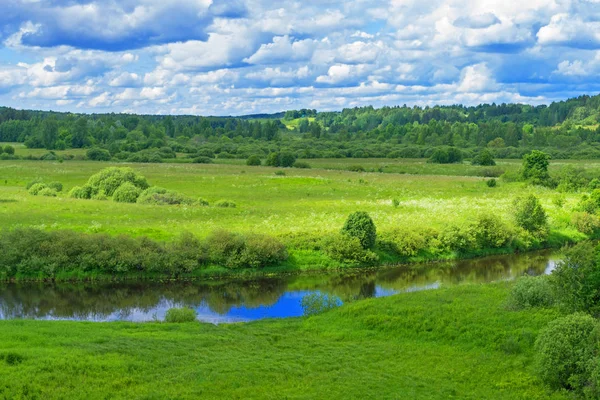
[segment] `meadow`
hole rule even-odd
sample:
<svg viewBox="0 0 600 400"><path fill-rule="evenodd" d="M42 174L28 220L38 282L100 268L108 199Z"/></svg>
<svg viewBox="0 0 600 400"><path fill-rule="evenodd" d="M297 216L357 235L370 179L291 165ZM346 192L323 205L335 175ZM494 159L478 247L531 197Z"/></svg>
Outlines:
<svg viewBox="0 0 600 400"><path fill-rule="evenodd" d="M503 282L490 285L465 285L432 291L402 294L386 298L358 301L316 316L215 326L196 322L180 324L154 323L90 323L59 321L0 321L0 399L116 398L155 399L161 398L260 399L300 398L359 399L369 398L392 399L571 399L568 393L549 391L536 377L533 367L533 344L539 331L560 314L553 308L537 308L511 312L506 306L506 299L512 283Z"/></svg>

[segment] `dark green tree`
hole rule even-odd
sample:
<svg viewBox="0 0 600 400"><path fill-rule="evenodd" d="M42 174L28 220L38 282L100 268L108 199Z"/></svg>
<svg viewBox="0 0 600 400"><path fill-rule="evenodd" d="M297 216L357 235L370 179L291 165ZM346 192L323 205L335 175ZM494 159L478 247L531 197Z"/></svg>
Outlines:
<svg viewBox="0 0 600 400"><path fill-rule="evenodd" d="M357 238L364 249L370 249L374 247L376 240L376 226L368 213L361 211L350 214L341 231L342 234Z"/></svg>

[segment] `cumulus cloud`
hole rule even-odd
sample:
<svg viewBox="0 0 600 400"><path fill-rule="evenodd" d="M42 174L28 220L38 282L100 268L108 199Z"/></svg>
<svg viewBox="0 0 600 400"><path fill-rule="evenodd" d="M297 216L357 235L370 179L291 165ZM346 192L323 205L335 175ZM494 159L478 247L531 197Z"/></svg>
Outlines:
<svg viewBox="0 0 600 400"><path fill-rule="evenodd" d="M600 9L596 0L532 0L525 2L486 0L388 0L374 3L367 0L304 0L170 0L5 0L0 18L0 98L3 105L81 111L125 111L147 113L183 113L231 115L309 107L326 110L365 105L417 104L421 105L513 101L540 103L578 94L599 86L600 58L595 50L600 48Z"/></svg>

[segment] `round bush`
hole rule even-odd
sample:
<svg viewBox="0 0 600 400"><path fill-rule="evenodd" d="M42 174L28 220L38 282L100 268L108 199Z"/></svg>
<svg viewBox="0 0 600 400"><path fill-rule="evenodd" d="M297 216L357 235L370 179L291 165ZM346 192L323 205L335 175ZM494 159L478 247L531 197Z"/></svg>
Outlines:
<svg viewBox="0 0 600 400"><path fill-rule="evenodd" d="M514 309L523 309L533 307L547 307L553 305L555 301L552 285L549 281L548 276L541 276L535 277L529 276L525 276L518 279L512 288L508 301L509 306Z"/></svg>
<svg viewBox="0 0 600 400"><path fill-rule="evenodd" d="M140 189L130 182L125 182L120 186L116 189L113 195L113 201L117 202L126 203L135 203L140 195L142 191Z"/></svg>
<svg viewBox="0 0 600 400"><path fill-rule="evenodd" d="M15 151L14 147L13 147L10 145L6 145L3 149L4 153L11 155L14 155Z"/></svg>
<svg viewBox="0 0 600 400"><path fill-rule="evenodd" d="M538 198L534 195L530 195L522 198L517 198L514 202L515 218L517 225L530 232L537 232L545 230L547 226L547 215Z"/></svg>
<svg viewBox="0 0 600 400"><path fill-rule="evenodd" d="M62 192L63 188L63 187L62 183L55 181L48 184L48 187L53 189L57 192Z"/></svg>
<svg viewBox="0 0 600 400"><path fill-rule="evenodd" d="M486 185L491 188L493 188L497 186L497 182L496 179L492 179L494 178L486 180Z"/></svg>
<svg viewBox="0 0 600 400"><path fill-rule="evenodd" d="M34 185L39 183L43 183L43 179L39 177L27 183L26 188L28 190Z"/></svg>
<svg viewBox="0 0 600 400"><path fill-rule="evenodd" d="M294 168L305 169L309 169L312 167L307 162L301 161L296 161L293 165Z"/></svg>
<svg viewBox="0 0 600 400"><path fill-rule="evenodd" d="M90 199L92 196L92 189L89 185L85 185L82 187L76 186L71 189L69 193L69 197L77 199ZM104 193L103 190L102 193Z"/></svg>
<svg viewBox="0 0 600 400"><path fill-rule="evenodd" d="M370 249L374 247L376 240L376 228L374 223L370 216L365 212L359 211L350 215L346 221L341 231L342 234L357 238L364 249Z"/></svg>
<svg viewBox="0 0 600 400"><path fill-rule="evenodd" d="M246 165L251 166L259 166L262 164L261 159L260 157L256 155L253 155L249 157L246 162Z"/></svg>
<svg viewBox="0 0 600 400"><path fill-rule="evenodd" d="M196 203L197 205L202 206L209 206L209 202L206 200L202 198L199 198Z"/></svg>
<svg viewBox="0 0 600 400"><path fill-rule="evenodd" d="M39 191L38 195L42 196L51 197L56 197L57 195L57 191L49 187L47 187Z"/></svg>
<svg viewBox="0 0 600 400"><path fill-rule="evenodd" d="M213 163L213 161L211 158L203 156L198 156L200 157L195 157L192 161L193 163L206 164Z"/></svg>
<svg viewBox="0 0 600 400"><path fill-rule="evenodd" d="M136 202L142 204L167 205L190 204L194 202L183 195L175 191L170 191L166 189L158 187L150 187L141 193Z"/></svg>
<svg viewBox="0 0 600 400"><path fill-rule="evenodd" d="M45 184L41 183L36 183L29 188L28 192L32 195L38 195L40 192L49 187Z"/></svg>
<svg viewBox="0 0 600 400"><path fill-rule="evenodd" d="M87 150L86 155L87 159L97 161L108 161L112 158L108 150L97 148L92 148Z"/></svg>
<svg viewBox="0 0 600 400"><path fill-rule="evenodd" d="M148 189L149 185L145 177L138 174L131 168L127 168L109 167L90 177L87 184L92 188L92 194L97 194L101 189L109 197L113 195L114 193L123 183L128 182L142 190Z"/></svg>
<svg viewBox="0 0 600 400"><path fill-rule="evenodd" d="M164 321L167 323L183 323L196 322L197 314L195 310L190 308L172 308L167 310Z"/></svg>
<svg viewBox="0 0 600 400"><path fill-rule="evenodd" d="M576 313L556 320L550 323L546 329L541 332L535 344L536 355L535 360L537 372L542 380L555 389L564 388L572 390L581 391L590 386L593 370L595 355L600 337L599 323L592 317L586 314Z"/></svg>

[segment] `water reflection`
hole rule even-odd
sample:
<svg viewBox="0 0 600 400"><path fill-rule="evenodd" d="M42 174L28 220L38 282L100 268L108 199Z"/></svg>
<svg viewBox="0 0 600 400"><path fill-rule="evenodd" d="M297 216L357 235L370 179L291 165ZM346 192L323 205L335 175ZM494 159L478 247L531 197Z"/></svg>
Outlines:
<svg viewBox="0 0 600 400"><path fill-rule="evenodd" d="M151 282L119 283L83 283L79 284L59 283L48 284L44 283L30 284L20 283L0 284L0 319L28 318L41 319L68 319L98 321L113 321L117 320L138 321L162 320L166 311L172 307L188 306L197 310L200 320L215 323L245 321L268 318L301 316L300 300L304 295L317 291L339 296L344 301L393 295L397 293L431 289L468 282L479 283L512 279L525 274L536 275L552 272L557 262L550 251L520 255L490 257L482 259L424 265L417 269L410 269L403 267L364 271L354 270L346 273L301 275L297 276L257 279L248 281L155 283Z"/></svg>

